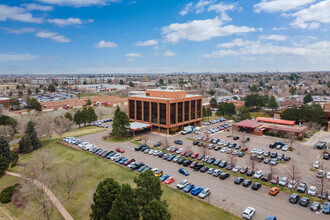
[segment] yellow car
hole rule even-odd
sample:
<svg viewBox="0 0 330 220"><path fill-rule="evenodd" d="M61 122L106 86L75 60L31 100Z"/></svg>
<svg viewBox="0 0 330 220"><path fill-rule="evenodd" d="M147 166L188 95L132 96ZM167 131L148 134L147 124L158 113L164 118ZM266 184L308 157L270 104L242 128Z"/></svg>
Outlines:
<svg viewBox="0 0 330 220"><path fill-rule="evenodd" d="M142 140L142 139L141 135L140 137L138 137L134 140L138 141Z"/></svg>
<svg viewBox="0 0 330 220"><path fill-rule="evenodd" d="M161 177L163 175L163 171L159 170L155 172L155 176L157 177Z"/></svg>

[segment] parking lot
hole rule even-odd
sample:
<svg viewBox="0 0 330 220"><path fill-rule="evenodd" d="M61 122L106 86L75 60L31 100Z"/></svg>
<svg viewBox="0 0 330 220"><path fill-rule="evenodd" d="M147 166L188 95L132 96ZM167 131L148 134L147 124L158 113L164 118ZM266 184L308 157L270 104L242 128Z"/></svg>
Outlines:
<svg viewBox="0 0 330 220"><path fill-rule="evenodd" d="M164 173L175 177L175 182L169 186L175 187L181 180L186 179L191 182L196 186L199 185L205 188L211 188L211 195L204 200L227 210L237 215L241 216L242 212L248 206L253 206L256 210L256 214L253 219L263 219L270 214L274 214L280 219L326 219L328 216L319 212L314 213L307 208L297 205L289 204L288 199L289 195L281 192L275 197L268 194L269 188L263 186L257 191L252 190L251 187L246 188L241 185L234 185L235 177L231 176L225 180L221 180L206 173L196 172L189 168L185 168L190 172L190 176L185 176L179 173L178 169L184 166L165 160L158 157L134 150L135 144L129 142L123 143L108 143L101 140L101 137L109 131L85 136L79 138L105 150L114 150L119 147L125 149L126 152L121 155L134 159L139 162L143 162L151 167L161 169ZM288 151L284 153L289 155L294 159L298 166L302 176L302 180L316 180L314 172L309 171L313 162L321 152L299 143L294 145L295 149L292 153ZM251 136L251 140L247 143L248 148L263 148L266 150L277 151L269 148L268 145L278 139L270 137ZM187 135L175 134L177 135L167 137L169 143L175 145L173 140L182 140L184 145L176 145L184 148L189 145L193 152L200 152L200 147L191 145L193 141L185 138L195 139L199 136L191 133ZM143 135L148 139L147 143L150 145L165 138L165 134L152 133ZM210 135L210 138L220 138L218 139L234 142L232 137L228 137L232 132L218 132ZM208 153L216 158L228 160L228 155L219 151L210 150ZM244 166L249 166L249 154L237 159L237 165ZM275 168L280 178L285 173L288 165L280 163ZM256 167L266 172L269 165L261 163L257 163ZM206 127L202 126L202 131L208 127L211 127L215 125L210 125ZM328 170L328 164L325 162L325 170ZM239 139L237 143L241 145Z"/></svg>

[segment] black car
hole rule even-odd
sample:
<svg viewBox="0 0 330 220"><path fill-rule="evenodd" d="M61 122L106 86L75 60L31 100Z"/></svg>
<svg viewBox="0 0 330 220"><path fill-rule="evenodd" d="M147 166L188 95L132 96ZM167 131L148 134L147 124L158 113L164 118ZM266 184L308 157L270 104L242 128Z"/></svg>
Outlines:
<svg viewBox="0 0 330 220"><path fill-rule="evenodd" d="M207 162L209 164L210 164L214 163L216 159L214 157L210 158Z"/></svg>
<svg viewBox="0 0 330 220"><path fill-rule="evenodd" d="M258 162L262 162L264 160L263 156L258 156L257 159Z"/></svg>
<svg viewBox="0 0 330 220"><path fill-rule="evenodd" d="M239 156L237 157L243 157L245 154L246 153L241 151L240 152L239 151L237 155Z"/></svg>
<svg viewBox="0 0 330 220"><path fill-rule="evenodd" d="M208 171L209 167L207 166L203 166L200 170L201 172L205 172Z"/></svg>
<svg viewBox="0 0 330 220"><path fill-rule="evenodd" d="M145 164L141 162L139 163L134 163L131 168L133 170L139 169L140 167L144 165Z"/></svg>
<svg viewBox="0 0 330 220"><path fill-rule="evenodd" d="M272 152L270 156L272 158L277 158L277 153L276 152Z"/></svg>
<svg viewBox="0 0 330 220"><path fill-rule="evenodd" d="M309 205L310 199L307 197L302 197L299 201L299 205L306 207Z"/></svg>
<svg viewBox="0 0 330 220"><path fill-rule="evenodd" d="M300 195L296 194L297 193L292 193L289 198L289 202L295 204L297 204L300 198Z"/></svg>
<svg viewBox="0 0 330 220"><path fill-rule="evenodd" d="M271 148L275 148L276 146L276 144L272 143L274 144L270 144L269 147Z"/></svg>
<svg viewBox="0 0 330 220"><path fill-rule="evenodd" d="M257 182L256 182L252 184L252 188L253 190L257 190L261 187L261 183Z"/></svg>
<svg viewBox="0 0 330 220"><path fill-rule="evenodd" d="M254 171L252 170L248 170L246 173L247 176L251 176L254 175Z"/></svg>
<svg viewBox="0 0 330 220"><path fill-rule="evenodd" d="M161 143L157 142L152 146L157 147L161 145L159 144Z"/></svg>
<svg viewBox="0 0 330 220"><path fill-rule="evenodd" d="M246 181L245 179L242 185L245 187L249 187L251 185L252 181L248 179Z"/></svg>
<svg viewBox="0 0 330 220"><path fill-rule="evenodd" d="M219 178L223 180L224 180L230 176L230 174L226 172L223 172L221 173Z"/></svg>
<svg viewBox="0 0 330 220"><path fill-rule="evenodd" d="M195 141L194 140L193 145L198 145L199 143L199 141Z"/></svg>
<svg viewBox="0 0 330 220"><path fill-rule="evenodd" d="M267 157L270 156L270 151L265 151L263 155L263 156Z"/></svg>
<svg viewBox="0 0 330 220"><path fill-rule="evenodd" d="M168 161L172 161L176 156L177 155L174 154L170 155L167 159Z"/></svg>
<svg viewBox="0 0 330 220"><path fill-rule="evenodd" d="M269 164L270 163L270 159L268 158L267 157L264 161L264 164Z"/></svg>
<svg viewBox="0 0 330 220"><path fill-rule="evenodd" d="M184 166L188 166L193 162L190 160L186 160L182 163L183 165Z"/></svg>
<svg viewBox="0 0 330 220"><path fill-rule="evenodd" d="M185 160L186 159L181 158L180 157L177 161L178 164L182 164Z"/></svg>
<svg viewBox="0 0 330 220"><path fill-rule="evenodd" d="M323 155L323 159L328 160L330 159L330 155L326 153Z"/></svg>
<svg viewBox="0 0 330 220"><path fill-rule="evenodd" d="M238 185L242 183L244 180L242 177L237 177L234 182L234 183Z"/></svg>
<svg viewBox="0 0 330 220"><path fill-rule="evenodd" d="M160 152L158 155L158 157L162 158L165 153L166 152Z"/></svg>
<svg viewBox="0 0 330 220"><path fill-rule="evenodd" d="M311 210L315 212L319 210L320 210L321 206L319 202L314 201L314 203L313 201L310 207L310 211Z"/></svg>
<svg viewBox="0 0 330 220"><path fill-rule="evenodd" d="M223 168L227 166L227 162L225 161L221 161L218 166L221 168Z"/></svg>
<svg viewBox="0 0 330 220"><path fill-rule="evenodd" d="M218 151L222 148L220 146L216 146L214 149L216 151Z"/></svg>
<svg viewBox="0 0 330 220"><path fill-rule="evenodd" d="M183 143L182 140L175 140L174 143L180 145L184 144Z"/></svg>
<svg viewBox="0 0 330 220"><path fill-rule="evenodd" d="M240 138L238 136L234 136L233 139L234 140L238 140Z"/></svg>
<svg viewBox="0 0 330 220"><path fill-rule="evenodd" d="M142 145L138 145L137 147L135 147L136 152L137 151L141 150L141 148L147 146L144 144L140 144Z"/></svg>
<svg viewBox="0 0 330 220"><path fill-rule="evenodd" d="M193 169L196 171L199 171L203 166L204 168L204 164L200 163L197 163L194 167Z"/></svg>
<svg viewBox="0 0 330 220"><path fill-rule="evenodd" d="M284 159L284 161L290 161L291 157L289 156L285 156Z"/></svg>

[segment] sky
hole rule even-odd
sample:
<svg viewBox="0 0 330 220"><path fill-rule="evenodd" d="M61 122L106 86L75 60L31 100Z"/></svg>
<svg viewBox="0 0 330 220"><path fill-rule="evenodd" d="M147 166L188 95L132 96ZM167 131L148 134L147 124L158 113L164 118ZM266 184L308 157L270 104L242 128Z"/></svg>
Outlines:
<svg viewBox="0 0 330 220"><path fill-rule="evenodd" d="M278 71L282 72L305 71L330 71L330 0L201 0L197 1L185 0L12 0L0 0L0 74L35 74L130 73L217 72L249 72Z"/></svg>

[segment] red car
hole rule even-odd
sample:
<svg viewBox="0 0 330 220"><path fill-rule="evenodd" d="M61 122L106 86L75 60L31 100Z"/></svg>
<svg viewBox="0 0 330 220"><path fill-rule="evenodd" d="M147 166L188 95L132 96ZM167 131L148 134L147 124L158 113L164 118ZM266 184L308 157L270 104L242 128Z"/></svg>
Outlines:
<svg viewBox="0 0 330 220"><path fill-rule="evenodd" d="M184 156L187 152L188 151L185 151L179 154L182 156Z"/></svg>
<svg viewBox="0 0 330 220"><path fill-rule="evenodd" d="M248 148L246 147L242 148L241 147L241 151L248 151Z"/></svg>
<svg viewBox="0 0 330 220"><path fill-rule="evenodd" d="M192 158L197 158L199 155L199 153L195 152L197 153L192 154L191 157Z"/></svg>
<svg viewBox="0 0 330 220"><path fill-rule="evenodd" d="M194 168L197 163L197 161L193 162L189 165L190 168Z"/></svg>
<svg viewBox="0 0 330 220"><path fill-rule="evenodd" d="M175 178L172 176L171 176L163 182L166 184L169 184L173 182L174 182Z"/></svg>
<svg viewBox="0 0 330 220"><path fill-rule="evenodd" d="M171 150L171 152L175 152L179 149L176 147L175 147Z"/></svg>
<svg viewBox="0 0 330 220"><path fill-rule="evenodd" d="M244 167L246 168L242 168L240 171L241 174L245 174L248 170L248 167Z"/></svg>
<svg viewBox="0 0 330 220"><path fill-rule="evenodd" d="M116 151L120 153L124 153L126 151L122 148L116 148Z"/></svg>
<svg viewBox="0 0 330 220"><path fill-rule="evenodd" d="M124 162L125 167L126 166L133 162L135 162L135 159L131 159L131 160Z"/></svg>

